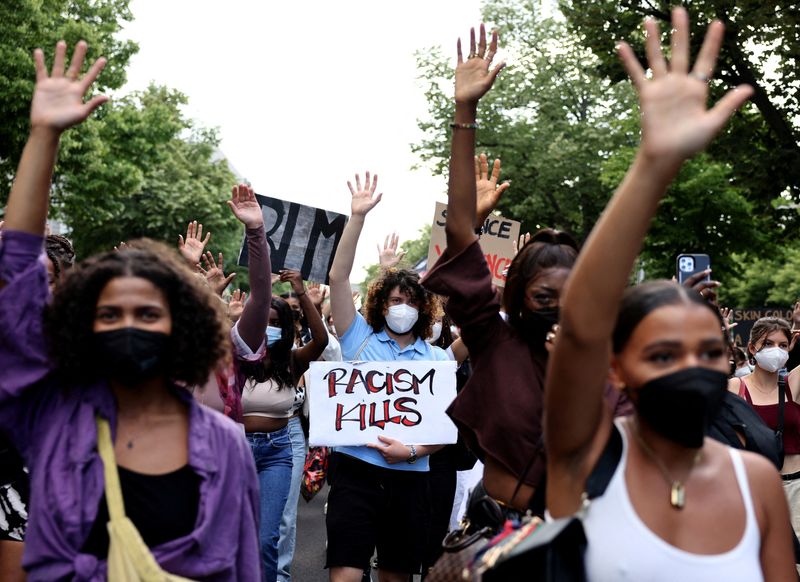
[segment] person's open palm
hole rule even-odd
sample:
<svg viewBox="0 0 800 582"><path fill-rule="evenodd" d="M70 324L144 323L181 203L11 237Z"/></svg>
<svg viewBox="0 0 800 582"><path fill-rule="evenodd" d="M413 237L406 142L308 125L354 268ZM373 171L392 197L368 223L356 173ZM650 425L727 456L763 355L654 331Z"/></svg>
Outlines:
<svg viewBox="0 0 800 582"><path fill-rule="evenodd" d="M264 226L263 214L260 206L256 199L255 194L252 188L245 184L240 184L232 188L231 198L227 203L238 220L244 224L247 228L258 228Z"/></svg>
<svg viewBox="0 0 800 582"><path fill-rule="evenodd" d="M490 175L489 170L488 157L483 153L475 157L475 167L477 202L476 205L476 219L478 223L475 228L482 226L485 221L497 205L501 196L510 186L510 182L505 182L498 184L501 172L501 163L500 159L495 159L492 165L492 170Z"/></svg>
<svg viewBox="0 0 800 582"><path fill-rule="evenodd" d="M203 225L194 220L188 223L187 227L186 238L179 234L178 245L179 251L189 264L193 266L198 263L203 255L204 250L210 239L211 233L207 232L205 238L202 237L203 231Z"/></svg>
<svg viewBox="0 0 800 582"><path fill-rule="evenodd" d="M99 94L84 103L84 96L105 66L107 60L102 57L96 60L84 77L79 78L87 50L87 44L83 41L77 42L69 68L65 70L66 52L67 48L65 41L59 41L56 46L52 69L49 75L45 63L43 51L37 48L34 52L34 60L36 75L36 81L31 106L31 129L44 128L61 132L85 120L95 109L109 99L105 96Z"/></svg>
<svg viewBox="0 0 800 582"><path fill-rule="evenodd" d="M382 197L382 193L376 194L378 176L376 175L371 178L369 170L365 174L365 182L363 188L362 187L360 176L356 174L355 179L356 184L354 189L352 182L348 181L347 184L352 196L351 203L351 214L354 216L364 216L376 206L380 201Z"/></svg>
<svg viewBox="0 0 800 582"><path fill-rule="evenodd" d="M729 91L712 109L707 109L708 81L714 70L724 33L724 24L715 20L709 27L701 49L693 68L689 70L689 25L687 11L682 8L674 8L672 15L672 36L671 59L668 65L662 53L658 25L652 18L645 21L647 35L646 46L648 65L652 72L652 79L647 78L644 70L628 44L619 43L620 56L639 94L641 112L642 152L651 159L678 164L704 148L720 130L737 109L742 106L752 93L752 88L746 84Z"/></svg>
<svg viewBox="0 0 800 582"><path fill-rule="evenodd" d="M462 103L477 103L482 96L491 88L497 76L505 65L501 63L493 69L489 69L497 52L498 40L498 34L496 30L492 32L491 41L487 44L485 26L481 23L479 31L479 38L476 45L475 31L473 27L470 31L470 51L466 60L463 59L461 40L459 39L457 45L457 63L455 71L455 101Z"/></svg>

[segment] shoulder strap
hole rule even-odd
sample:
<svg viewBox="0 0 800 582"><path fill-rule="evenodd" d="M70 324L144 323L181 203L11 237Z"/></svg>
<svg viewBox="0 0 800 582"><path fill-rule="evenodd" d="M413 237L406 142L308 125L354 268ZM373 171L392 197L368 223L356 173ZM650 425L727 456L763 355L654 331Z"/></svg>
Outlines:
<svg viewBox="0 0 800 582"><path fill-rule="evenodd" d="M746 385L743 379L740 376L739 381L739 389L738 393L739 397L747 399L746 398Z"/></svg>
<svg viewBox="0 0 800 582"><path fill-rule="evenodd" d="M357 361L363 351L367 345L371 336L372 335L368 335L364 340L358 349L353 358L354 361Z"/></svg>
<svg viewBox="0 0 800 582"><path fill-rule="evenodd" d="M785 370L781 370L778 375L778 386L779 390L778 403L779 406L778 411L778 421L776 429L776 433L783 434L784 428L784 406L785 394L787 390L787 377Z"/></svg>
<svg viewBox="0 0 800 582"><path fill-rule="evenodd" d="M585 487L585 492L590 500L603 495L618 465L622 455L622 437L616 424L613 424L611 433L608 441L597 463L588 478Z"/></svg>
<svg viewBox="0 0 800 582"><path fill-rule="evenodd" d="M104 466L105 488L106 500L111 521L116 521L125 518L125 512L117 467L115 459L109 421L97 415L96 419L98 450Z"/></svg>

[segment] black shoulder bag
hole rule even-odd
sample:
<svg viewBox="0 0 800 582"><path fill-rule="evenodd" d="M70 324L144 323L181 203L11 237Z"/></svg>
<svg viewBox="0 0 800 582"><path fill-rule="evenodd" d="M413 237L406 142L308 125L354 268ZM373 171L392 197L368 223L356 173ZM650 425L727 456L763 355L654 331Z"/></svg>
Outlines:
<svg viewBox="0 0 800 582"><path fill-rule="evenodd" d="M575 515L540 524L523 537L507 536L508 543L502 542L483 554L482 581L487 582L537 581L548 582L586 582L584 556L587 544L582 521L582 517L591 500L601 496L605 491L619 463L622 453L622 438L618 428L614 424L608 442L586 482L583 507Z"/></svg>
<svg viewBox="0 0 800 582"><path fill-rule="evenodd" d="M784 404L785 394L787 390L787 374L785 369L779 372L778 379L778 388L779 392L778 401L778 420L775 432L775 440L778 453L778 457L781 467L783 464L785 455L783 438L784 428Z"/></svg>

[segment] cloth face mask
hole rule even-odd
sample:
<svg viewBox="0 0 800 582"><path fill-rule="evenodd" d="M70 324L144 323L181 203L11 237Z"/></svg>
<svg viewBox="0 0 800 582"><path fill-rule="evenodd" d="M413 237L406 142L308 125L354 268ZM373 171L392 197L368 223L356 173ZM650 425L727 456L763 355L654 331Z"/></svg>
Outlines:
<svg viewBox="0 0 800 582"><path fill-rule="evenodd" d="M789 356L788 352L779 347L769 347L761 350L754 355L757 365L764 370L768 372L773 373L783 368L788 360Z"/></svg>
<svg viewBox="0 0 800 582"><path fill-rule="evenodd" d="M126 387L134 386L159 374L164 368L168 346L169 336L163 333L144 330L132 327L127 327L114 330L94 333L94 337L98 366L105 377L117 381Z"/></svg>
<svg viewBox="0 0 800 582"><path fill-rule="evenodd" d="M404 334L411 330L418 319L419 313L417 309L407 304L401 304L389 307L386 317L386 325L391 331L397 334Z"/></svg>
<svg viewBox="0 0 800 582"><path fill-rule="evenodd" d="M644 423L664 437L685 447L696 448L701 447L708 427L720 408L727 386L727 377L725 373L701 367L692 367L659 377L646 383L639 390L634 390L638 415Z"/></svg>

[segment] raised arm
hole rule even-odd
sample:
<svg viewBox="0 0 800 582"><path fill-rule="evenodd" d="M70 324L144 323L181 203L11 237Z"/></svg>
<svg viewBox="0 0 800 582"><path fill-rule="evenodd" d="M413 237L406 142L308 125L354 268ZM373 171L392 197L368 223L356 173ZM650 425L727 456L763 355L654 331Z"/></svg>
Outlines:
<svg viewBox="0 0 800 582"><path fill-rule="evenodd" d="M460 38L457 45L458 58L455 73L455 114L451 147L448 193L448 209L446 223L446 235L450 256L455 255L475 241L476 215L476 164L474 155L477 106L480 99L491 87L498 73L504 67L503 62L490 71L490 66L497 50L498 35L495 30L487 47L485 28L481 23L477 46L474 28L470 32L470 50L467 60L463 59Z"/></svg>
<svg viewBox="0 0 800 582"><path fill-rule="evenodd" d="M106 64L105 58L99 58L91 67L85 76L79 79L87 49L86 43L82 40L76 45L71 63L65 72L66 56L66 42L60 41L56 46L52 70L49 76L45 64L42 49L35 49L34 54L36 81L31 106L31 127L30 134L22 155L11 191L5 216L5 229L43 236L49 205L49 191L61 133L67 129L82 122L100 105L109 99L104 96L95 96L85 103L84 96Z"/></svg>
<svg viewBox="0 0 800 582"><path fill-rule="evenodd" d="M329 275L331 291L331 310L337 332L340 337L346 332L355 317L355 310L350 283L350 277L353 265L356 248L367 213L375 207L382 197L382 193L375 195L378 178L376 174L371 180L370 173L366 171L364 188L362 188L360 176L356 175L356 188L349 182L347 183L352 195L351 206L351 216L345 228L334 258Z"/></svg>
<svg viewBox="0 0 800 582"><path fill-rule="evenodd" d="M548 464L563 466L581 458L604 431L597 428L607 421L602 395L609 365L611 338L623 292L651 221L664 194L684 161L703 149L751 94L751 88L743 86L729 92L710 110L706 109L708 94L707 81L714 68L724 30L721 22L712 22L693 70L689 70L688 16L683 8L676 8L673 13L672 59L669 67L661 53L658 28L654 21L646 20L648 60L653 79L648 79L630 47L622 42L619 47L620 56L639 94L642 136L639 150L632 165L588 239L571 274L560 308L560 327L558 339L550 357L545 390L545 439L548 451Z"/></svg>
<svg viewBox="0 0 800 582"><path fill-rule="evenodd" d="M244 224L246 231L246 239L248 247L248 265L250 289L250 297L245 305L237 325L239 335L255 353L264 341L266 328L268 323L272 296L270 256L265 234L262 210L255 197L253 189L246 185L233 186L231 198L227 203L238 220Z"/></svg>
<svg viewBox="0 0 800 582"><path fill-rule="evenodd" d="M307 369L310 362L318 359L328 344L328 333L317 307L306 292L305 286L300 272L295 270L283 270L280 274L280 281L291 283L292 291L298 296L301 308L308 324L312 339L304 346L292 351L294 362L293 372L297 381Z"/></svg>

